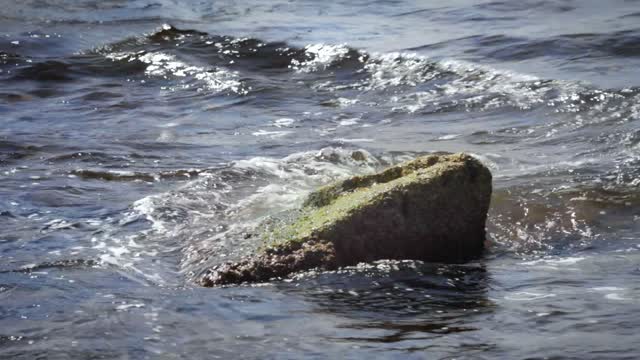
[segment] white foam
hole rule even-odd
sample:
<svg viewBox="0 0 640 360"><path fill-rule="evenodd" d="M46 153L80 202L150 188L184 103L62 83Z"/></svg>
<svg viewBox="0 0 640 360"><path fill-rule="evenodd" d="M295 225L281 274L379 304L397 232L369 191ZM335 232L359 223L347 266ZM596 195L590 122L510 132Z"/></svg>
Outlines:
<svg viewBox="0 0 640 360"><path fill-rule="evenodd" d="M133 205L134 212L129 214L124 217L124 223L131 221L132 216L135 219L142 216L152 223L152 228L157 232L165 233L169 232L169 228L166 227L165 222L155 216L155 209L157 208L156 201L158 200L158 196L148 196L134 202Z"/></svg>
<svg viewBox="0 0 640 360"><path fill-rule="evenodd" d="M445 140L451 140L461 137L459 136L463 136L460 134L448 134L440 136L435 140L447 141Z"/></svg>
<svg viewBox="0 0 640 360"><path fill-rule="evenodd" d="M346 107L352 105L353 105L359 102L358 99L350 99L342 97L341 97L334 100L333 101L335 104L341 107Z"/></svg>
<svg viewBox="0 0 640 360"><path fill-rule="evenodd" d="M152 52L148 53L140 52L137 53L125 52L119 53L108 53L106 57L115 61L139 61L148 64L145 73L150 76L166 78L171 77L181 77L190 78L204 85L204 89L216 92L221 92L230 91L239 94L247 94L248 90L243 85L240 81L238 73L221 68L208 68L191 65L179 60L175 56L159 52ZM185 83L184 87L191 87Z"/></svg>
<svg viewBox="0 0 640 360"><path fill-rule="evenodd" d="M610 293L605 295L605 298L611 300L621 301L630 300L630 299L622 297L619 293Z"/></svg>
<svg viewBox="0 0 640 360"><path fill-rule="evenodd" d="M395 111L412 113L428 108L436 109L453 106L486 110L507 106L529 109L538 105L544 105L550 92L558 92L556 103L561 104L568 111L572 101L585 87L577 83L558 81L544 82L532 75L497 69L488 66L457 60L436 61L415 53L400 52L373 53L360 58L369 77L357 82L346 85L342 83L336 84L331 81L315 84L314 88L332 91L347 89L358 89L362 92L385 90L391 87L416 87L443 76L451 78L444 82L434 83L429 90L411 90L395 92L399 95L389 97L387 104ZM292 67L303 72L317 71L346 56L348 49L341 45L332 46L321 44L308 46L306 51L313 60L300 62L296 60L292 61ZM342 97L332 101L339 106L347 106L360 101L356 98L350 99ZM598 101L604 101L599 96Z"/></svg>
<svg viewBox="0 0 640 360"><path fill-rule="evenodd" d="M551 258L541 259L520 263L523 265L531 266L542 265L546 265L552 267L558 267L563 266L574 265L586 259L585 257L570 257L566 258Z"/></svg>
<svg viewBox="0 0 640 360"><path fill-rule="evenodd" d="M611 286L606 286L604 287L596 287L592 288L593 290L598 291L606 292L615 291L624 291L625 289L623 288Z"/></svg>
<svg viewBox="0 0 640 360"><path fill-rule="evenodd" d="M548 293L540 293L521 291L523 292L518 292L505 296L504 299L514 301L530 301L542 299L556 296L556 294Z"/></svg>
<svg viewBox="0 0 640 360"><path fill-rule="evenodd" d="M434 78L437 73L432 71L427 71L431 64L425 57L410 53L401 53L395 52L384 54L372 54L370 60L365 64L364 68L369 72L371 77L366 88L369 90L376 89L382 89L394 86L405 85L414 86L425 82Z"/></svg>
<svg viewBox="0 0 640 360"><path fill-rule="evenodd" d="M311 44L306 46L305 49L306 60L300 61L293 58L289 67L299 72L311 72L323 70L345 57L348 53L349 49L345 44L335 45L323 44Z"/></svg>
<svg viewBox="0 0 640 360"><path fill-rule="evenodd" d="M350 126L357 125L360 119L358 118L351 118L347 119L344 119L339 122L339 126Z"/></svg>
<svg viewBox="0 0 640 360"><path fill-rule="evenodd" d="M334 141L346 143L358 143L369 142L373 142L376 140L369 138L335 138Z"/></svg>
<svg viewBox="0 0 640 360"><path fill-rule="evenodd" d="M264 136L272 138L278 138L283 137L292 133L291 131L270 131L264 130L260 130L252 133L253 136Z"/></svg>
<svg viewBox="0 0 640 360"><path fill-rule="evenodd" d="M274 121L273 126L280 128L283 127L291 127L296 121L295 119L289 118L281 118Z"/></svg>
<svg viewBox="0 0 640 360"><path fill-rule="evenodd" d="M63 219L55 219L43 224L45 225L45 229L50 231L53 230L66 229L74 227L74 223L68 222L67 220Z"/></svg>
<svg viewBox="0 0 640 360"><path fill-rule="evenodd" d="M132 304L122 303L124 304L117 305L115 309L118 311L125 311L132 308L142 308L146 305L142 303L130 303Z"/></svg>

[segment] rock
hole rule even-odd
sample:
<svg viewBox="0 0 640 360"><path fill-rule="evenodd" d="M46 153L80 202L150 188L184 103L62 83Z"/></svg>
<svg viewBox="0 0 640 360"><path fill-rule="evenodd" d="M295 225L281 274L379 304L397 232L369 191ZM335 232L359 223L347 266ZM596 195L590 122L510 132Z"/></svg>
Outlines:
<svg viewBox="0 0 640 360"><path fill-rule="evenodd" d="M485 224L492 190L491 175L488 169L477 160L465 154L423 156L372 175L356 176L322 188L310 194L303 207L291 220L272 226L266 226L262 236L267 246L257 254L240 262L223 264L208 271L200 281L206 286L255 281L265 281L275 277L282 277L294 272L313 268L330 269L383 259L411 259L436 262L464 262L480 255L485 241Z"/></svg>

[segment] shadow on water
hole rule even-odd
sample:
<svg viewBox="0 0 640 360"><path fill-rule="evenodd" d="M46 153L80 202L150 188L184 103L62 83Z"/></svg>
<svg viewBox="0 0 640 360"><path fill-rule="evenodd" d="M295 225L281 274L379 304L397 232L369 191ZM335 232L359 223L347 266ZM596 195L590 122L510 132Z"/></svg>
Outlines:
<svg viewBox="0 0 640 360"><path fill-rule="evenodd" d="M298 295L313 304L313 313L336 316L345 320L333 336L327 336L328 340L347 343L376 344L400 344L406 350L411 350L413 340L433 340L460 333L470 333L479 330L476 320L494 311L494 304L487 296L490 277L483 262L460 265L448 264L429 264L416 261L382 261L372 264L363 264L334 272L316 274L312 272L299 275L290 282L281 283L277 285L281 290ZM434 344L424 342L419 345L429 347Z"/></svg>

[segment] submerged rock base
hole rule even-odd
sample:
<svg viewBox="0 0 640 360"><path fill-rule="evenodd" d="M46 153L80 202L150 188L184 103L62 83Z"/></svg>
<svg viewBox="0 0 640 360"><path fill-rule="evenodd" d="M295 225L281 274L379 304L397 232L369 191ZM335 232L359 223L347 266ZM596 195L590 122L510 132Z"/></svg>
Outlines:
<svg viewBox="0 0 640 360"><path fill-rule="evenodd" d="M199 280L202 286L213 286L236 283L251 282L260 282L267 281L273 278L283 277L295 272L316 268L327 270L332 270L338 267L335 254L335 250L331 242L314 240L303 243L295 243L288 246L283 246L268 249L263 253L251 259L247 259L236 263L226 263L212 268Z"/></svg>
<svg viewBox="0 0 640 360"><path fill-rule="evenodd" d="M240 262L223 264L209 270L200 280L206 286L268 280L275 277L282 277L294 272L315 268L327 269L384 259L409 259L440 262L464 262L480 255L485 241L485 224L492 190L491 175L488 169L477 160L466 154L424 156L390 168L377 174L355 177L321 188L310 195L301 211L293 221L261 234L266 245L263 251Z"/></svg>

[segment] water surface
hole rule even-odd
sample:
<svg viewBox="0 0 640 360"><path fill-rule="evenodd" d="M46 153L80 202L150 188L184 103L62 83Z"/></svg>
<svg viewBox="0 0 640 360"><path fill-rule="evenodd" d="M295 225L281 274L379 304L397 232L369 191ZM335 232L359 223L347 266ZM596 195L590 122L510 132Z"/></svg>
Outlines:
<svg viewBox="0 0 640 360"><path fill-rule="evenodd" d="M640 4L636 1L329 1L200 2L181 0L106 1L36 0L0 3L0 311L0 358L69 358L402 358L633 359L638 357L640 249L640 71ZM265 284L214 289L199 288L192 280L212 265L248 254L257 245L243 236L267 216L299 206L308 192L323 184L355 174L374 172L395 163L435 151L467 151L482 160L494 173L494 192L488 223L489 247L483 258L468 264L450 265L402 261L367 264L328 273L310 272Z"/></svg>

